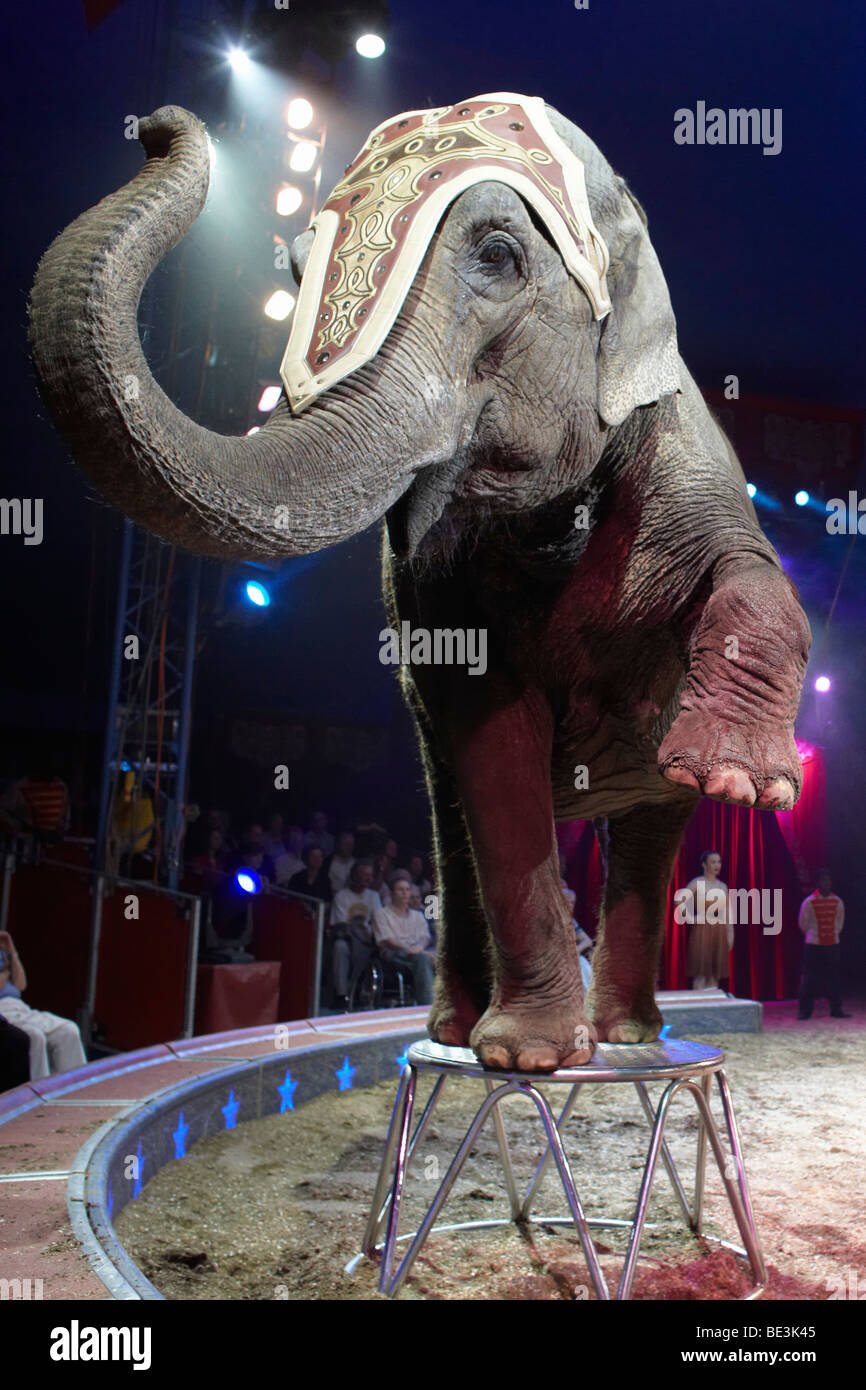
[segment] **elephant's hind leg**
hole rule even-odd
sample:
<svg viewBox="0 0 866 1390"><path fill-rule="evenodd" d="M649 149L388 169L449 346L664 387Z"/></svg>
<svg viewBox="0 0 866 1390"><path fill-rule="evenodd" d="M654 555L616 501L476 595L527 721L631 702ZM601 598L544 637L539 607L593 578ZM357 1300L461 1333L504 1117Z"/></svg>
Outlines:
<svg viewBox="0 0 866 1390"><path fill-rule="evenodd" d="M606 834L600 841L606 849L607 868L605 892L587 1007L601 1040L616 1043L639 1043L657 1039L663 1020L654 1000L660 954L664 936L667 887L684 830L698 802L694 796L660 805L641 805L607 821Z"/></svg>

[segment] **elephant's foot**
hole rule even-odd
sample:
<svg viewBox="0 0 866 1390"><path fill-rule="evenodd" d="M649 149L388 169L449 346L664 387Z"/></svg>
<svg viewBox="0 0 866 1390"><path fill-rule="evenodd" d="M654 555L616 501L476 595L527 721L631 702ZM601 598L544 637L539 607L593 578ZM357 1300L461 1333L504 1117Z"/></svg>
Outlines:
<svg viewBox="0 0 866 1390"><path fill-rule="evenodd" d="M663 1018L656 1004L652 987L640 988L636 981L618 982L610 976L603 957L595 967L587 1001L587 1010L597 1031L599 1041L624 1044L635 1044L653 1041L658 1037L663 1024Z"/></svg>
<svg viewBox="0 0 866 1390"><path fill-rule="evenodd" d="M683 711L677 716L659 750L658 759L660 770L669 781L694 790L708 797L735 804L778 810L790 810L798 797L802 781L802 771L793 733L788 727L776 728L762 724L741 726L726 722L710 711L697 708Z"/></svg>
<svg viewBox="0 0 866 1390"><path fill-rule="evenodd" d="M583 1009L581 984L577 980L572 1001L545 1002L538 997L511 997L507 1004L492 1002L471 1033L470 1044L483 1064L491 1069L530 1072L549 1072L565 1066L577 1066L589 1063L596 1049L597 1036Z"/></svg>
<svg viewBox="0 0 866 1390"><path fill-rule="evenodd" d="M470 1036L481 1015L482 1011L474 1002L468 990L455 980L446 981L437 975L433 1002L427 1021L427 1028L430 1038L445 1046L466 1047L470 1046Z"/></svg>

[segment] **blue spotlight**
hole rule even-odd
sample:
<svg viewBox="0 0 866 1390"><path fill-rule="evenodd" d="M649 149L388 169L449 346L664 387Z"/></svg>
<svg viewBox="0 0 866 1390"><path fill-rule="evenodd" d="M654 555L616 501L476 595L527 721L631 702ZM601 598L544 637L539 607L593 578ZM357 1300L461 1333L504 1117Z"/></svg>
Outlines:
<svg viewBox="0 0 866 1390"><path fill-rule="evenodd" d="M754 498L756 494L757 490L756 486L750 482L746 484L747 493L750 498Z"/></svg>
<svg viewBox="0 0 866 1390"><path fill-rule="evenodd" d="M795 495L794 500L797 506L805 506L809 503L810 499L809 493L804 490L800 490Z"/></svg>
<svg viewBox="0 0 866 1390"><path fill-rule="evenodd" d="M236 875L236 881L240 889L247 894L256 894L261 892L262 885L260 877L253 871L249 869L239 869Z"/></svg>
<svg viewBox="0 0 866 1390"><path fill-rule="evenodd" d="M228 51L228 60L233 70L238 73L248 71L251 65L251 61L247 53L238 47L234 47Z"/></svg>
<svg viewBox="0 0 866 1390"><path fill-rule="evenodd" d="M269 591L260 583L256 581L248 581L245 587L246 596L250 603L258 607L263 608L269 606L271 601Z"/></svg>

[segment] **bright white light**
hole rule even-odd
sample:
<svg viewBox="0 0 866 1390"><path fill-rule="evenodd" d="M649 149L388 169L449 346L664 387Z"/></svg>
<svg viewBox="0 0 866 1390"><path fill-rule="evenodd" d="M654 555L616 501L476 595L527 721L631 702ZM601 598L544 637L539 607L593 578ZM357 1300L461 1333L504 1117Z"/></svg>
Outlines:
<svg viewBox="0 0 866 1390"><path fill-rule="evenodd" d="M261 427L259 426L253 426L246 432L247 436L251 436L260 431Z"/></svg>
<svg viewBox="0 0 866 1390"><path fill-rule="evenodd" d="M293 186L287 185L279 190L276 200L276 211L279 216L290 216L298 210L303 200L303 195L300 189Z"/></svg>
<svg viewBox="0 0 866 1390"><path fill-rule="evenodd" d="M373 34L366 34L359 37L356 43L356 50L360 56L372 59L380 57L385 52L385 42L380 36Z"/></svg>
<svg viewBox="0 0 866 1390"><path fill-rule="evenodd" d="M288 125L295 130L305 129L311 122L313 118L313 109L309 101L303 98L295 98L290 103L288 109Z"/></svg>
<svg viewBox="0 0 866 1390"><path fill-rule="evenodd" d="M831 680L826 676L818 676L814 683L814 687L817 692L824 693L830 690L831 686Z"/></svg>
<svg viewBox="0 0 866 1390"><path fill-rule="evenodd" d="M261 890L261 880L258 875L251 870L242 870L237 871L236 880L239 888L244 892L248 894L258 894Z"/></svg>
<svg viewBox="0 0 866 1390"><path fill-rule="evenodd" d="M279 400L282 388L279 386L268 386L263 392L258 405L259 412L269 412L273 410Z"/></svg>
<svg viewBox="0 0 866 1390"><path fill-rule="evenodd" d="M315 162L318 151L318 147L315 143L307 141L299 141L294 146L290 160L290 168L296 172L308 172Z"/></svg>
<svg viewBox="0 0 866 1390"><path fill-rule="evenodd" d="M803 506L807 505L810 499L809 493L804 490L800 490L795 495L795 503L799 506Z"/></svg>
<svg viewBox="0 0 866 1390"><path fill-rule="evenodd" d="M261 607L267 607L270 603L270 596L268 590L261 584L255 581L251 581L246 584L245 591L249 601L256 606Z"/></svg>
<svg viewBox="0 0 866 1390"><path fill-rule="evenodd" d="M281 321L286 319L294 306L295 300L291 294L282 290L273 293L264 306L264 313L273 320Z"/></svg>
<svg viewBox="0 0 866 1390"><path fill-rule="evenodd" d="M234 71L239 73L248 71L251 66L251 61L248 55L241 49L236 47L229 50L228 59L231 66Z"/></svg>
<svg viewBox="0 0 866 1390"><path fill-rule="evenodd" d="M209 155L209 169L210 175L212 178L215 169L217 158L217 152L216 147L209 134L206 135Z"/></svg>
<svg viewBox="0 0 866 1390"><path fill-rule="evenodd" d="M755 485L752 483L747 483L747 493L750 498L754 498L757 490Z"/></svg>

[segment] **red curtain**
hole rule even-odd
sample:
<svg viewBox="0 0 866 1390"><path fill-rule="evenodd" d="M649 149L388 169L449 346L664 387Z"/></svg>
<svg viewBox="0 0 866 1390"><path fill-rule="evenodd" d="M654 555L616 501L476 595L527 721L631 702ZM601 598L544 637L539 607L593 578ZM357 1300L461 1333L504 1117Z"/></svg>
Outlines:
<svg viewBox="0 0 866 1390"><path fill-rule="evenodd" d="M796 997L803 943L797 924L801 901L813 889L815 876L824 861L826 825L826 777L823 749L799 743L804 773L803 793L793 811L782 813L761 812L702 799L685 833L669 889L659 988L684 990L688 985L686 970L687 925L675 922L674 892L700 873L700 854L715 849L722 855L722 879L731 888L766 890L766 907L780 906L781 929L776 935L765 930L773 925L766 915L762 923L743 922L736 926L728 989L740 997L762 1000L788 999ZM574 821L556 827L560 849L565 857L566 879L575 892L577 921L592 934L596 931L602 892L602 869L595 835L590 822Z"/></svg>

